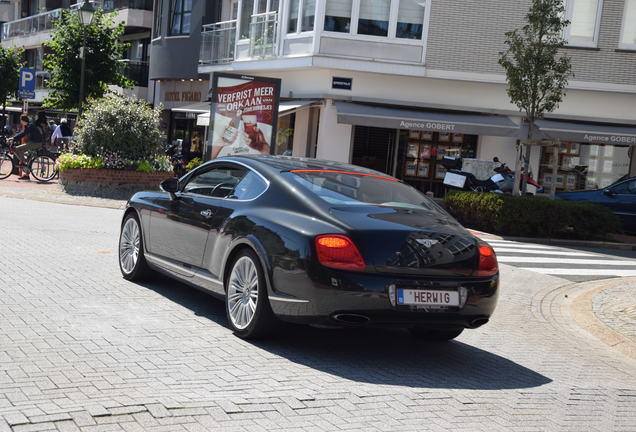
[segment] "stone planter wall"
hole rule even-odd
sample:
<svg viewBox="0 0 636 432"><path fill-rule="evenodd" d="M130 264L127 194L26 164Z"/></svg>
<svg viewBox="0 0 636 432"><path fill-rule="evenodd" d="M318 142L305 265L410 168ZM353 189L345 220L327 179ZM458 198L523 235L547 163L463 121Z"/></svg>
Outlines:
<svg viewBox="0 0 636 432"><path fill-rule="evenodd" d="M60 184L63 190L72 195L86 195L117 199L127 199L135 193L139 191L148 190L158 190L160 182L173 176L173 172L159 172L147 173L129 170L99 169L66 169L60 172Z"/></svg>

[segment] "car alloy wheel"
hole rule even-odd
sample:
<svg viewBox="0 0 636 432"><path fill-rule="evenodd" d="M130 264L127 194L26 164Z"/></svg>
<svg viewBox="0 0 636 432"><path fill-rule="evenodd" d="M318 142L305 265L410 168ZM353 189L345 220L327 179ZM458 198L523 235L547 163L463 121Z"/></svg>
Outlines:
<svg viewBox="0 0 636 432"><path fill-rule="evenodd" d="M259 287L257 270L255 265L251 259L247 256L243 256L235 262L229 279L227 296L229 315L233 325L240 330L244 330L253 320L256 310L258 302L258 293Z"/></svg>
<svg viewBox="0 0 636 432"><path fill-rule="evenodd" d="M124 220L121 230L119 242L119 263L122 274L127 280L141 280L147 276L150 270L147 265L143 251L143 241L139 221L134 213L130 213Z"/></svg>
<svg viewBox="0 0 636 432"><path fill-rule="evenodd" d="M229 323L235 334L241 338L250 339L261 337L269 333L274 327L276 320L269 303L266 283L258 257L253 251L245 249L234 260L226 281L226 309Z"/></svg>
<svg viewBox="0 0 636 432"><path fill-rule="evenodd" d="M134 218L129 218L125 223L122 230L119 247L119 254L122 271L128 274L132 273L138 260L140 243L140 231L136 221Z"/></svg>

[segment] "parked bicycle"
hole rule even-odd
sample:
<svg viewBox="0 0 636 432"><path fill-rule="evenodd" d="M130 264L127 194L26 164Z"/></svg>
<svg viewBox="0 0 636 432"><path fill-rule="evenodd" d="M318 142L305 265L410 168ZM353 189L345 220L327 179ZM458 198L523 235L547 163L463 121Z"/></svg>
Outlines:
<svg viewBox="0 0 636 432"><path fill-rule="evenodd" d="M50 151L43 147L35 151L35 154L29 157L26 164L21 163L15 151L16 143L9 139L0 140L0 180L5 179L15 172L16 168L23 168L35 178L38 182L46 182L51 180L58 174L58 170L56 166L56 160L60 153Z"/></svg>

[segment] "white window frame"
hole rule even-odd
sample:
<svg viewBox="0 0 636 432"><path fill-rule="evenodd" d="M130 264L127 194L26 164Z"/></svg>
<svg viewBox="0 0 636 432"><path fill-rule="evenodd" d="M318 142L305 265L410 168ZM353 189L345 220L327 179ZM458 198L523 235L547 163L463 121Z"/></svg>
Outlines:
<svg viewBox="0 0 636 432"><path fill-rule="evenodd" d="M620 42L622 40L626 25L627 17L627 10L628 4L627 0L625 0L624 5L622 20L621 30L620 31L618 48L626 50L636 51L636 42L634 43L628 44ZM636 27L636 22L632 24Z"/></svg>
<svg viewBox="0 0 636 432"><path fill-rule="evenodd" d="M313 30L306 31L302 31L302 22L305 0L299 0L298 14L295 31L288 32L289 28L289 15L291 11L291 0L280 0L281 3L285 2L286 8L285 6L284 22L280 26L283 30L283 34L285 37L290 39L307 37L313 34L316 30L318 22L323 20L318 20L318 14L321 9L322 0L317 0L315 1Z"/></svg>
<svg viewBox="0 0 636 432"><path fill-rule="evenodd" d="M241 27L241 21L240 19L243 6L243 0L235 0L238 4L237 9L236 26L237 24L236 33L236 43L239 45L244 45L249 44L249 38L240 39ZM260 0L254 0L253 4L253 8L250 17L257 14L258 8L258 4ZM280 26L280 21L282 4L284 0L279 0L278 10L279 28ZM270 11L272 0L266 0L266 13ZM230 17L232 14L232 7L233 1L230 1Z"/></svg>
<svg viewBox="0 0 636 432"><path fill-rule="evenodd" d="M567 42L567 46L580 47L597 48L599 39L600 25L602 17L603 5L603 0L598 0L596 15L596 20L594 34L592 42L580 41L570 41L570 35L571 25L567 26L564 31L564 38ZM568 21L572 21L573 5L573 0L566 0L565 17Z"/></svg>
<svg viewBox="0 0 636 432"><path fill-rule="evenodd" d="M397 22L399 7L399 0L392 0L389 18L388 36L379 36L358 34L358 26L360 6L360 0L353 0L350 29L350 33L328 31L324 29L324 22L325 18L324 9L320 20L320 28L323 34L330 37L354 40L360 40L372 42L380 42L410 45L426 45L428 26L430 15L431 0L425 0L425 8L423 20L422 39L409 39L396 37Z"/></svg>

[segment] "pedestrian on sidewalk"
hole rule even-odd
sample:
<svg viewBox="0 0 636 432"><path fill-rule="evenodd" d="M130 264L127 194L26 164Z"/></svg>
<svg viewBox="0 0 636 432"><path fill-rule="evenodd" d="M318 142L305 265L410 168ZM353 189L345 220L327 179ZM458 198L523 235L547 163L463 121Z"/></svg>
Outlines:
<svg viewBox="0 0 636 432"><path fill-rule="evenodd" d="M57 147L63 147L62 143L68 143L72 137L72 131L70 127L66 118L62 118L59 125L55 129L52 135L50 140L51 144Z"/></svg>
<svg viewBox="0 0 636 432"><path fill-rule="evenodd" d="M18 141L23 143L15 147L15 152L19 162L22 166L18 167L19 180L28 180L30 179L27 167L26 166L28 159L26 155L27 151L35 149L41 148L43 143L43 137L41 129L34 123L30 122L28 115L24 114L21 117L22 130L11 138L14 142Z"/></svg>

